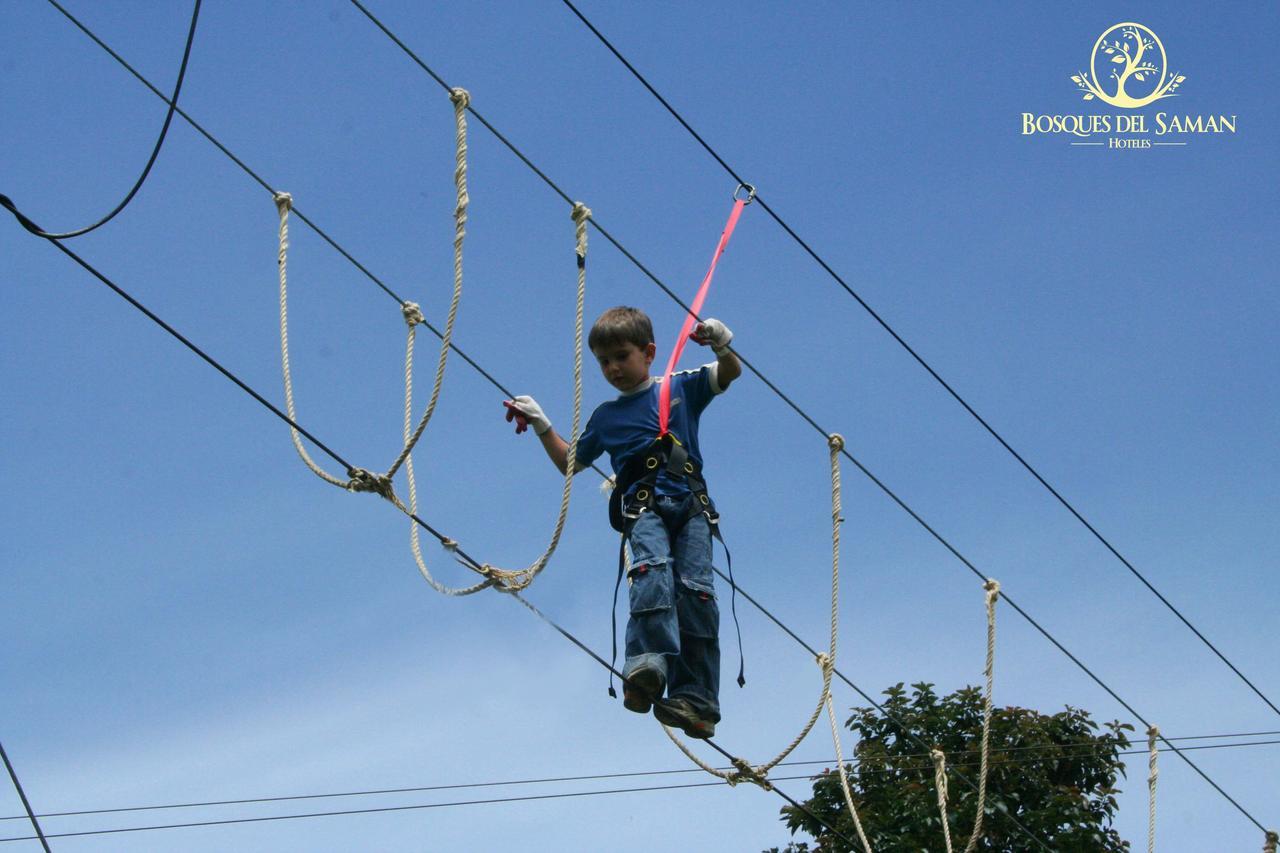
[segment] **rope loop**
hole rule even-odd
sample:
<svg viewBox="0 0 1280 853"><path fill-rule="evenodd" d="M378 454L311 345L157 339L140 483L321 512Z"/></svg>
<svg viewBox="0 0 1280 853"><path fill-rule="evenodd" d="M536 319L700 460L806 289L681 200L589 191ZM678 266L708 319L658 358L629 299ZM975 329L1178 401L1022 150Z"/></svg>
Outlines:
<svg viewBox="0 0 1280 853"><path fill-rule="evenodd" d="M279 213L283 214L291 209L292 203L292 197L290 193L281 191L274 193L273 197Z"/></svg>
<svg viewBox="0 0 1280 853"><path fill-rule="evenodd" d="M363 468L351 468L348 472L349 481L346 485L347 490L354 492L368 492L375 493L388 500L393 500L394 494L390 477L373 473Z"/></svg>
<svg viewBox="0 0 1280 853"><path fill-rule="evenodd" d="M453 103L458 111L466 110L470 104L470 96L468 91L460 87L455 87L450 90L450 99Z"/></svg>
<svg viewBox="0 0 1280 853"><path fill-rule="evenodd" d="M834 452L839 452L843 450L845 446L845 440L839 433L833 433L828 436L828 444L830 449Z"/></svg>
<svg viewBox="0 0 1280 853"><path fill-rule="evenodd" d="M410 301L405 301L401 307L402 313L405 320L410 329L417 325L425 323L425 318L418 304Z"/></svg>

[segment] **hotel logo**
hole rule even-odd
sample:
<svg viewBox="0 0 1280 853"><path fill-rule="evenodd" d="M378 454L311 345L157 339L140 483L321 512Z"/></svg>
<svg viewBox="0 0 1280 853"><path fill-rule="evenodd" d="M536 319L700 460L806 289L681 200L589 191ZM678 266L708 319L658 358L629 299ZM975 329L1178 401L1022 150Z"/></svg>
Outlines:
<svg viewBox="0 0 1280 853"><path fill-rule="evenodd" d="M1086 103L1084 110L1098 109L1101 103L1121 110L1064 114L1025 112L1021 113L1021 136L1068 137L1071 145L1123 149L1143 149L1187 146L1190 139L1207 134L1235 135L1238 117L1233 114L1196 114L1168 111L1145 112L1143 108L1182 95L1180 89L1188 77L1170 69L1164 44L1152 29L1135 21L1112 24L1095 40L1087 70L1069 76Z"/></svg>

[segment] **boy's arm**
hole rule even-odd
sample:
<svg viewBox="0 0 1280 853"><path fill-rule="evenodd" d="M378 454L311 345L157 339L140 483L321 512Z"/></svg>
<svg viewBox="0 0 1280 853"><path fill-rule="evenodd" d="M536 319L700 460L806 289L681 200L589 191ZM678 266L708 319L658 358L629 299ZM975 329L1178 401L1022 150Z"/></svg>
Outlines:
<svg viewBox="0 0 1280 853"><path fill-rule="evenodd" d="M711 347L717 356L716 369L716 383L722 391L743 373L741 362L729 347L734 335L723 322L713 318L709 318L697 325L691 335L691 339L698 344Z"/></svg>
<svg viewBox="0 0 1280 853"><path fill-rule="evenodd" d="M568 443L553 429L549 420L537 402L531 396L521 395L503 403L507 409L506 418L508 422L516 421L516 432L520 433L531 427L540 440L546 454L561 474L566 473L568 450Z"/></svg>
<svg viewBox="0 0 1280 853"><path fill-rule="evenodd" d="M562 475L566 472L568 443L553 429L549 429L538 436L547 455Z"/></svg>

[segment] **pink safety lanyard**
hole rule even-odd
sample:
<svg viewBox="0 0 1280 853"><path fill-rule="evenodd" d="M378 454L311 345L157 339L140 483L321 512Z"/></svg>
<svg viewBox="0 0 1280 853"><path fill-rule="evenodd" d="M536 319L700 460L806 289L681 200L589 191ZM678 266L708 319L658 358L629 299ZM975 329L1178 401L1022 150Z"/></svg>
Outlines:
<svg viewBox="0 0 1280 853"><path fill-rule="evenodd" d="M733 233L744 207L754 199L755 189L749 185L741 184L734 193L735 202L715 250L709 268L691 305L675 343L666 367L661 384L659 395L659 437L665 436L668 431L670 408L670 379L704 303L717 265ZM738 192L745 189L748 194L743 198L738 198Z"/></svg>

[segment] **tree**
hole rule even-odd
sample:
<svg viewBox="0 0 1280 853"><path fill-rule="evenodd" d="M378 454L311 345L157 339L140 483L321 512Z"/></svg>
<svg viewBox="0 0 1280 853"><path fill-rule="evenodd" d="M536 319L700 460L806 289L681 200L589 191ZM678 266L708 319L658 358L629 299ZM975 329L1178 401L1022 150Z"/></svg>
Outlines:
<svg viewBox="0 0 1280 853"><path fill-rule="evenodd" d="M984 853L1019 853L1040 847L1003 814L1010 814L1053 850L1101 853L1130 850L1111 826L1118 808L1116 784L1125 771L1119 752L1129 746L1130 725L1112 721L1101 728L1086 711L1068 706L1052 716L1019 707L993 708L987 795L982 834L975 849ZM912 684L909 696L901 683L885 691L884 714L873 708L857 707L846 725L860 737L856 752L857 761L847 766L850 788L868 839L876 852L945 850L932 762L921 742L946 753L948 769L962 764L962 773L977 785L983 702L979 688L969 687L940 698L929 683ZM844 799L837 771L825 770L814 782L813 797L804 804L810 812L856 842L856 831ZM963 849L974 824L977 792L949 774L948 823L956 852ZM817 839L817 847L794 841L784 849L786 853L814 850L839 851L855 850L801 811L789 806L782 810L783 820L794 835L799 829Z"/></svg>

